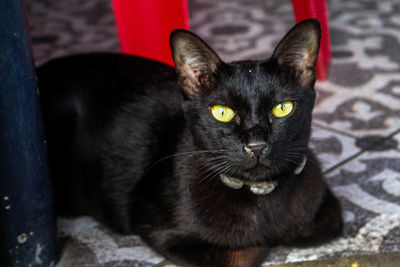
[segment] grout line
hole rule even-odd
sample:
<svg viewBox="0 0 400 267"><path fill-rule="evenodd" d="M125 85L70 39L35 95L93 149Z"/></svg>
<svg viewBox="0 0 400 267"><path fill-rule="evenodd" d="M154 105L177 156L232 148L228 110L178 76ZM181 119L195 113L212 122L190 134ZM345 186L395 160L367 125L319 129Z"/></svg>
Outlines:
<svg viewBox="0 0 400 267"><path fill-rule="evenodd" d="M334 165L328 169L324 171L323 170L323 174L326 174L343 165L345 165L345 164L359 156L365 152L367 151L363 150L360 150L360 151L353 155L336 164L337 165Z"/></svg>
<svg viewBox="0 0 400 267"><path fill-rule="evenodd" d="M400 132L400 128L396 130L387 137L393 137L395 135L399 134Z"/></svg>
<svg viewBox="0 0 400 267"><path fill-rule="evenodd" d="M370 150L375 147L382 144L387 140L391 138L395 135L399 133L400 133L400 129L399 129L395 131L383 138L379 141L372 143L364 149L362 150L366 151Z"/></svg>
<svg viewBox="0 0 400 267"><path fill-rule="evenodd" d="M357 139L357 136L350 134L346 132L335 129L328 126L323 125L318 123L312 123L312 125L316 127L317 128L318 128L332 132L339 134L355 139Z"/></svg>
<svg viewBox="0 0 400 267"><path fill-rule="evenodd" d="M341 166L345 164L364 153L379 145L383 143L387 140L400 133L400 129L397 129L397 130L393 132L387 136L382 139L381 141L375 142L370 145L366 148L361 150L355 154L344 160L331 167L322 173L325 174L326 174ZM400 149L396 149L394 150L399 150L400 152Z"/></svg>

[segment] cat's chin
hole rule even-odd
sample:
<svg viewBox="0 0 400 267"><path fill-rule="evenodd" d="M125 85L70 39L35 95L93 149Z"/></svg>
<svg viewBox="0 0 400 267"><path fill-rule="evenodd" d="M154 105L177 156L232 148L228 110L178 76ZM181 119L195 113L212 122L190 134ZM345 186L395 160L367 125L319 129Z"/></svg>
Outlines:
<svg viewBox="0 0 400 267"><path fill-rule="evenodd" d="M270 160L263 158L254 158L256 157L247 159L247 161L244 165L245 167L246 165L245 170L254 170L271 169L272 167L272 163Z"/></svg>
<svg viewBox="0 0 400 267"><path fill-rule="evenodd" d="M241 170L238 171L236 175L238 178L252 182L257 181L263 181L272 180L272 177L277 174L275 173L276 169L274 167L273 169L273 164L270 160L264 159L259 159L251 162L246 162L248 163L246 167Z"/></svg>
<svg viewBox="0 0 400 267"><path fill-rule="evenodd" d="M267 181L272 181L273 179L274 174L275 176L274 170L271 165L266 166L259 164L256 165L249 168L238 171L232 175L231 173L230 175L235 177L241 180L250 182Z"/></svg>

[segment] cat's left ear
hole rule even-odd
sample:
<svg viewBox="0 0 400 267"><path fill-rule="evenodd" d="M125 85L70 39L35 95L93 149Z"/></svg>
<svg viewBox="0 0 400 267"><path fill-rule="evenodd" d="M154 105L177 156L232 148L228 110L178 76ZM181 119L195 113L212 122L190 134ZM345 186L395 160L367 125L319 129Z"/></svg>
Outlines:
<svg viewBox="0 0 400 267"><path fill-rule="evenodd" d="M172 32L170 36L170 43L172 55L179 78L181 87L188 97L192 97L198 95L203 91L206 91L214 87L216 82L216 73L218 68L222 62L216 53L203 41L199 37L188 31L179 29Z"/></svg>
<svg viewBox="0 0 400 267"><path fill-rule="evenodd" d="M314 19L308 19L299 23L292 28L278 45L273 54L272 58L274 58L281 67L288 67L290 71L294 72L295 76L303 86L313 86L316 79L316 72L315 67L317 60L320 45L321 29L318 20Z"/></svg>

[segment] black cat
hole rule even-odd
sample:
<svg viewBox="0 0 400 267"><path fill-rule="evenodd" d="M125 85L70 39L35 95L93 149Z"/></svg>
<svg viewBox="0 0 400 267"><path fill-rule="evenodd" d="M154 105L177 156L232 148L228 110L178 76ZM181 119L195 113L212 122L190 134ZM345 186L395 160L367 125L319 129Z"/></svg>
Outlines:
<svg viewBox="0 0 400 267"><path fill-rule="evenodd" d="M313 87L316 79L315 66L319 49L320 29L317 20L306 20L295 26L282 40L269 60L224 63L213 50L199 38L188 31L176 30L171 34L170 43L176 71L171 67L155 61L129 55L107 54L93 54L73 56L51 61L37 70L43 108L52 175L54 182L57 209L62 216L91 215L118 232L139 234L145 242L155 250L179 265L188 266L246 267L260 265L270 246L283 244L294 245L313 245L338 236L343 228L339 204L323 180L318 161L308 146L315 95Z"/></svg>

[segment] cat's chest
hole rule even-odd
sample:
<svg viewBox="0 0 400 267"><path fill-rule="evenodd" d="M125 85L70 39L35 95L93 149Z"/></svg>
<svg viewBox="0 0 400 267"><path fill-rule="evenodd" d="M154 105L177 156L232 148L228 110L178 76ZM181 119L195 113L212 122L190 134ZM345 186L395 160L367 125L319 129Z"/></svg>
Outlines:
<svg viewBox="0 0 400 267"><path fill-rule="evenodd" d="M252 245L258 243L267 243L286 229L281 229L282 224L285 219L285 204L281 198L273 193L267 196L257 196L253 194L246 188L238 190L233 190L223 185L218 184L207 191L203 191L203 195L193 194L191 200L191 209L194 215L196 223L200 226L196 229L201 229L198 234L211 242L234 246Z"/></svg>

